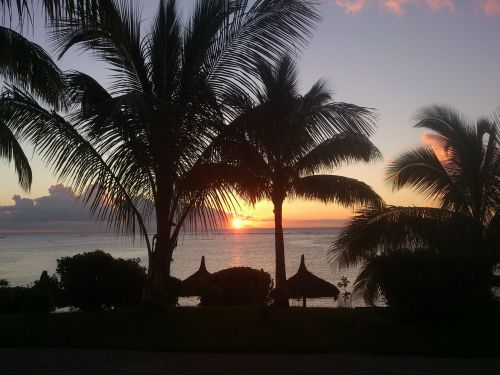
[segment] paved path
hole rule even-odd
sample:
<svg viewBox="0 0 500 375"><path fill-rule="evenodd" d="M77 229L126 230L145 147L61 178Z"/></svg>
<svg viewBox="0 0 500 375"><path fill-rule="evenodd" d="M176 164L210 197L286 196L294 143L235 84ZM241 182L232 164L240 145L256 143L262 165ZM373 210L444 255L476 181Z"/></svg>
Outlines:
<svg viewBox="0 0 500 375"><path fill-rule="evenodd" d="M500 358L490 359L465 359L374 356L351 354L232 354L210 353L176 353L106 350L69 349L55 348L19 348L14 349L0 349L0 375L18 374L29 375L55 374L59 375L102 374L118 374L122 375L139 374L273 374L283 375L288 374L397 375L414 375L423 374L464 375L468 374L495 375L500 374Z"/></svg>

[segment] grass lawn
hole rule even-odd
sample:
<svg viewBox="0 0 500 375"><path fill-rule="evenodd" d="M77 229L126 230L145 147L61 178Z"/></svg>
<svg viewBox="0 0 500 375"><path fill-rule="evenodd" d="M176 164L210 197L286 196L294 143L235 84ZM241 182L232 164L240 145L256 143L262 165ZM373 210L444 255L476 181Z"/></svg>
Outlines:
<svg viewBox="0 0 500 375"><path fill-rule="evenodd" d="M389 309L366 308L353 310L310 308L271 309L267 310L255 308L187 308L183 307L157 312L136 310L53 314L32 314L0 315L0 329L1 345L5 347L35 347L39 346L128 349L172 351L265 352L273 353L280 352L351 352L375 354L449 356L500 356L498 341L500 334L499 314L491 312L473 318L453 319L442 317L439 321L429 319L425 322L412 323L410 319L397 318Z"/></svg>

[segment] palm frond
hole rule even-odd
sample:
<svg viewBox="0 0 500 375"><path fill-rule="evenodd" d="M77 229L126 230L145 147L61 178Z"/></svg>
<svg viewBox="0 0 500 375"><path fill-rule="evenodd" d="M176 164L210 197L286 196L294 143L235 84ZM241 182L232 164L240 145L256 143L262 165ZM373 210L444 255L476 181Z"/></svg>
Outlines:
<svg viewBox="0 0 500 375"><path fill-rule="evenodd" d="M146 227L142 216L133 202L141 199L140 193L129 188L135 186L132 181L122 181L115 175L101 155L73 126L60 116L43 108L27 93L13 87L5 91L0 98L0 109L3 118L9 128L22 139L29 141L36 146L36 150L53 169L61 181L65 181L71 185L79 195L85 195L85 201L90 207L91 212L96 214L99 219L106 220L116 231L125 231L133 234L137 231L142 234L149 247Z"/></svg>
<svg viewBox="0 0 500 375"><path fill-rule="evenodd" d="M382 198L368 185L358 180L342 176L330 175L314 175L300 178L295 181L290 193L290 197L307 199L312 200L318 200L325 203L335 203L347 207L352 207L358 205L366 205L381 206L383 202Z"/></svg>
<svg viewBox="0 0 500 375"><path fill-rule="evenodd" d="M53 61L49 55L38 45L28 40L22 35L11 29L0 26L0 76L2 76L9 82L29 90L37 97L56 109L64 108L63 94L65 86L62 72Z"/></svg>
<svg viewBox="0 0 500 375"><path fill-rule="evenodd" d="M97 106L110 100L111 96L95 79L83 73L76 71L70 71L63 76L66 83L68 99L72 105L77 105L83 112Z"/></svg>
<svg viewBox="0 0 500 375"><path fill-rule="evenodd" d="M353 285L353 294L356 296L362 296L366 304L370 305L374 305L381 293L380 288L379 274L380 262L380 257L374 256L364 261Z"/></svg>
<svg viewBox="0 0 500 375"><path fill-rule="evenodd" d="M468 211L468 198L465 192L455 182L442 161L441 162L431 146L419 146L398 156L395 161L389 164L386 174L386 181L392 184L393 190L398 190L409 186L426 197L437 201L443 209L451 209L460 212Z"/></svg>
<svg viewBox="0 0 500 375"><path fill-rule="evenodd" d="M40 1L32 0L31 1L25 0L0 0L0 7L6 10L10 18L17 12L17 17L22 29L26 18L32 25L34 21L33 15L35 10L35 5L41 4L48 17L54 19L64 16L70 16L74 14L76 9L88 8L93 7L95 8L99 1L100 0L38 0Z"/></svg>
<svg viewBox="0 0 500 375"><path fill-rule="evenodd" d="M469 189L477 190L478 186L474 186L479 177L477 173L482 162L483 150L482 140L478 136L478 129L466 118L452 108L445 106L435 106L424 107L417 113L416 118L417 122L415 127L429 129L439 136L442 150L446 153L446 167L450 174L458 177L467 183ZM470 204L471 209L475 210L479 208ZM471 194L478 198L476 192L470 191Z"/></svg>
<svg viewBox="0 0 500 375"><path fill-rule="evenodd" d="M481 198L482 204L480 211L480 216L484 223L488 223L497 213L500 202L500 141L499 137L500 123L500 112L496 112L488 119L484 123L484 127L478 122L478 136L482 143L484 143L482 156L483 156L479 172L482 190Z"/></svg>
<svg viewBox="0 0 500 375"><path fill-rule="evenodd" d="M75 14L71 16L64 16L53 20L51 32L49 36L52 45L59 53L60 58L70 49L75 46L84 51L89 51L96 57L110 64L113 68L115 78L111 87L112 91L119 93L138 91L150 93L152 88L149 80L145 63L145 47L141 38L141 16L137 5L130 1L102 0L91 6L75 9Z"/></svg>
<svg viewBox="0 0 500 375"><path fill-rule="evenodd" d="M366 136L360 134L350 133L337 135L317 145L305 155L296 162L294 169L300 174L309 173L309 174L317 172L322 169L340 168L343 164L360 161L366 162L382 160L382 156L380 152Z"/></svg>
<svg viewBox="0 0 500 375"><path fill-rule="evenodd" d="M58 20L62 18L71 17L75 17L79 12L86 12L84 13L93 12L93 13L97 12L100 0L41 0L44 9L48 17L53 20Z"/></svg>
<svg viewBox="0 0 500 375"><path fill-rule="evenodd" d="M324 137L332 136L337 133L354 133L363 134L368 136L373 134L375 127L375 123L376 115L374 109L341 102L330 102L321 106L304 107L304 120L311 132L322 135Z"/></svg>
<svg viewBox="0 0 500 375"><path fill-rule="evenodd" d="M260 121L261 127L276 128L276 131L297 132L305 133L316 143L340 133L350 133L368 135L372 133L375 127L375 121L376 115L373 109L359 106L350 103L336 102L332 100L332 92L328 89L326 81L320 80L303 96L299 95L298 91L296 66L290 56L284 55L274 64L267 62L260 62L258 66L259 78L262 83L263 88L255 93L262 115L268 121Z"/></svg>
<svg viewBox="0 0 500 375"><path fill-rule="evenodd" d="M263 195L262 188L264 181L261 176L255 174L253 169L247 168L243 165L233 165L226 163L216 163L212 162L206 164L202 163L192 168L182 181L182 186L181 190L190 194L211 190L215 191L219 190L219 193L234 191L235 193L249 202L254 203L259 200L267 197ZM234 207L226 207L225 212L234 211Z"/></svg>
<svg viewBox="0 0 500 375"><path fill-rule="evenodd" d="M257 75L255 62L261 60L278 61L283 54L293 53L307 42L315 25L320 18L314 1L305 0L258 0L248 7L249 0L228 1L224 0L209 1L221 10L221 27L213 34L215 42L211 44L204 55L203 71L214 90L221 96L229 92L238 92L242 86L250 91L256 88L254 80Z"/></svg>
<svg viewBox="0 0 500 375"><path fill-rule="evenodd" d="M467 135L470 131L472 127L468 120L454 109L450 107L442 105L433 105L431 106L423 107L419 109L414 117L416 122L414 127L419 128L425 128L431 130L441 136L446 142L446 147L460 149L465 141L468 139Z"/></svg>
<svg viewBox="0 0 500 375"><path fill-rule="evenodd" d="M330 263L342 267L347 267L355 265L360 261L371 257L381 252L404 248L411 249L423 248L434 249L446 249L472 242L477 242L477 238L481 238L482 227L466 216L438 208L381 206L377 208L371 207L360 210L339 235L330 248L328 256Z"/></svg>
<svg viewBox="0 0 500 375"><path fill-rule="evenodd" d="M9 22L12 23L12 18L13 14L17 14L17 19L19 23L20 28L23 28L25 20L27 20L33 23L33 1L23 0L0 0L0 9L2 9L3 16L5 22L5 17L8 13L9 18Z"/></svg>
<svg viewBox="0 0 500 375"><path fill-rule="evenodd" d="M15 170L17 172L19 184L24 191L29 191L32 183L32 172L28 160L15 136L2 120L2 116L0 113L0 158L6 159L9 162L14 161Z"/></svg>
<svg viewBox="0 0 500 375"><path fill-rule="evenodd" d="M161 0L154 24L150 34L147 38L147 48L148 70L156 97L161 98L172 98L180 83L180 76L183 44L180 21L177 6L176 0L169 0L165 1Z"/></svg>

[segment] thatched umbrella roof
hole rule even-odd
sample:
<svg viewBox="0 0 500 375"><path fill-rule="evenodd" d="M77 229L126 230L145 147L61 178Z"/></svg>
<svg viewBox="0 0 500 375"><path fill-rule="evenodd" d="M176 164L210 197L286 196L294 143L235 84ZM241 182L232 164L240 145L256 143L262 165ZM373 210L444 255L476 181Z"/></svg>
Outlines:
<svg viewBox="0 0 500 375"><path fill-rule="evenodd" d="M206 280L211 274L211 273L207 271L205 264L205 258L206 257L202 256L200 266L198 270L193 274L184 280L181 284L180 296L185 297L191 296L195 296L199 295L197 289L199 284Z"/></svg>
<svg viewBox="0 0 500 375"><path fill-rule="evenodd" d="M334 297L335 301L337 299L340 293L339 289L334 285L320 278L308 271L305 265L305 259L303 254L301 257L301 263L299 267L298 272L287 280L287 285L288 293L290 298L303 298L304 308L306 304L306 298Z"/></svg>

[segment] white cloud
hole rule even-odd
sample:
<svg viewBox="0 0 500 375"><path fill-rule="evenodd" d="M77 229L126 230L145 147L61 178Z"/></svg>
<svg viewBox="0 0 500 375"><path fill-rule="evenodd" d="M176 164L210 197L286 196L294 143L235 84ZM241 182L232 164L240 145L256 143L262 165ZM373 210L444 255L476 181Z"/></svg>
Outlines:
<svg viewBox="0 0 500 375"><path fill-rule="evenodd" d="M59 229L64 230L70 229L79 230L95 230L100 228L100 225L91 218L87 208L83 207L82 202L78 200L72 189L61 184L54 185L49 188L49 195L33 199L25 198L18 195L13 196L14 205L8 206L0 206L0 227L4 231L13 230L55 230Z"/></svg>

